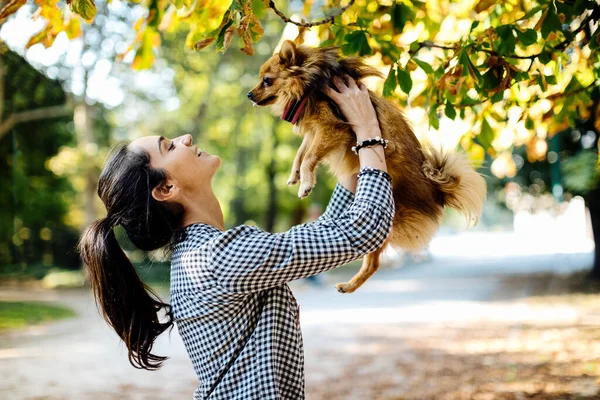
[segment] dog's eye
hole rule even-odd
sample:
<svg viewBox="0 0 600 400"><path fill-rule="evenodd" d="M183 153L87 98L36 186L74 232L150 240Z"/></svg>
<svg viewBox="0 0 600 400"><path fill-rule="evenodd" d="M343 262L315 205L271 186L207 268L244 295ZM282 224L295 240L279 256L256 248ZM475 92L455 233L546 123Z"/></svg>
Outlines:
<svg viewBox="0 0 600 400"><path fill-rule="evenodd" d="M272 79L267 77L263 77L263 86L270 86L272 83Z"/></svg>

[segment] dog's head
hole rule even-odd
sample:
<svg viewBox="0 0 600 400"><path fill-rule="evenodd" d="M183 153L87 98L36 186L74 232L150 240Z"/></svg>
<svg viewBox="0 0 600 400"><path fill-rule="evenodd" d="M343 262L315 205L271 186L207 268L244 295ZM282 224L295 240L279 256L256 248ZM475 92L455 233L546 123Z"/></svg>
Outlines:
<svg viewBox="0 0 600 400"><path fill-rule="evenodd" d="M310 48L302 46L296 46L292 41L286 40L282 45L279 53L275 54L264 63L260 70L260 83L248 93L248 98L256 105L262 106L273 105L275 113L280 113L290 102L299 101L307 94L313 93L330 84L333 77L347 74L357 80L370 75L381 76L380 72L368 66L358 57L348 57L342 58L339 53L339 49L334 47L316 48Z"/></svg>

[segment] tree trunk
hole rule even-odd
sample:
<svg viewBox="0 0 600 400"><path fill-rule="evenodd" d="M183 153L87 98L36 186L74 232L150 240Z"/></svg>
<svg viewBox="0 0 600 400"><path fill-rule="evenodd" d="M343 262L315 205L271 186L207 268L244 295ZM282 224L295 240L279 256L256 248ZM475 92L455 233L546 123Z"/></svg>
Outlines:
<svg viewBox="0 0 600 400"><path fill-rule="evenodd" d="M277 124L274 124L272 132L272 138L271 159L267 169L267 173L269 192L269 196L267 208L266 229L269 232L273 232L274 227L277 215L277 190L275 182L276 172L275 154L279 143L277 136Z"/></svg>
<svg viewBox="0 0 600 400"><path fill-rule="evenodd" d="M95 139L93 127L93 122L91 114L91 108L83 98L75 101L74 118L74 124L78 146L79 150L85 153L91 146L95 145ZM96 175L94 169L93 161L88 157L84 157L84 163L83 165L85 178L84 199L83 197L84 222L85 226L89 226L96 218L96 210L95 206L96 198Z"/></svg>
<svg viewBox="0 0 600 400"><path fill-rule="evenodd" d="M589 195L587 200L587 204L590 211L591 221L594 240L595 245L594 264L592 269L589 275L589 279L596 280L600 280L600 184L598 184Z"/></svg>

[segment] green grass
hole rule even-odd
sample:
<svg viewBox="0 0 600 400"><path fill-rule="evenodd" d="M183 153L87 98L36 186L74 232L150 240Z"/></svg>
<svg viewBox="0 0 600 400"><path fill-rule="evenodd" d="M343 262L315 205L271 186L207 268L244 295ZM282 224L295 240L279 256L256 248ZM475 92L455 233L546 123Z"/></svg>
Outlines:
<svg viewBox="0 0 600 400"><path fill-rule="evenodd" d="M0 301L0 333L12 329L18 329L31 325L54 320L62 319L75 316L75 312L67 308L39 303L29 302L16 302Z"/></svg>

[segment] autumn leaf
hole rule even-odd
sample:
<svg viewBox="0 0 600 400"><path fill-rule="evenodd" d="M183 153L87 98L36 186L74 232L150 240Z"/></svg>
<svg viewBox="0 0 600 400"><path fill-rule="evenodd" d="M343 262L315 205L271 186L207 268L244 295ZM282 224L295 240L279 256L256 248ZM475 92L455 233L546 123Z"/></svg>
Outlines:
<svg viewBox="0 0 600 400"><path fill-rule="evenodd" d="M487 10L495 4L498 2L495 0L481 0L475 5L474 10L478 13L480 13L486 10Z"/></svg>
<svg viewBox="0 0 600 400"><path fill-rule="evenodd" d="M10 2L3 7L0 11L0 20L2 20L14 13L20 8L28 1L24 0L11 0Z"/></svg>
<svg viewBox="0 0 600 400"><path fill-rule="evenodd" d="M194 44L193 48L198 51L208 46L215 41L215 38L213 37L209 37L199 41Z"/></svg>
<svg viewBox="0 0 600 400"><path fill-rule="evenodd" d="M48 36L51 35L51 31L52 27L50 24L47 24L45 28L40 31L32 36L26 45L27 49L36 44L48 39Z"/></svg>
<svg viewBox="0 0 600 400"><path fill-rule="evenodd" d="M252 45L252 41L248 32L246 32L243 38L244 42L244 46L245 47L241 48L241 51L250 56L254 54L253 46Z"/></svg>
<svg viewBox="0 0 600 400"><path fill-rule="evenodd" d="M95 16L97 11L93 0L67 0L67 4L69 5L71 11L81 16L86 20L91 21Z"/></svg>

